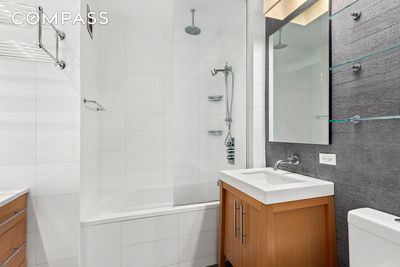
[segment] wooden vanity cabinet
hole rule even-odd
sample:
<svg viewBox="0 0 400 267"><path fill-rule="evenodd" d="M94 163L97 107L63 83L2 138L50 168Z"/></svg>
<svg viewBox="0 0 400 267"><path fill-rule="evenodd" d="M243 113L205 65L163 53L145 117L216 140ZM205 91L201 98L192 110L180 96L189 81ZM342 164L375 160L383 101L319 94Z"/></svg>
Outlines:
<svg viewBox="0 0 400 267"><path fill-rule="evenodd" d="M240 263L241 259L239 231L240 230L239 225L239 211L241 203L239 198L230 192L226 192L225 198L226 204L224 207L225 217L228 218L225 222L226 227L224 230L224 241L225 255L230 259L231 263L235 265Z"/></svg>
<svg viewBox="0 0 400 267"><path fill-rule="evenodd" d="M219 254L219 267L225 266L226 259L235 267L332 267L337 266L336 259L336 245L333 202L333 196L269 205L265 205L225 183L221 182L220 231Z"/></svg>
<svg viewBox="0 0 400 267"><path fill-rule="evenodd" d="M26 195L23 195L0 208L0 267L22 267L26 266L25 258L26 256Z"/></svg>

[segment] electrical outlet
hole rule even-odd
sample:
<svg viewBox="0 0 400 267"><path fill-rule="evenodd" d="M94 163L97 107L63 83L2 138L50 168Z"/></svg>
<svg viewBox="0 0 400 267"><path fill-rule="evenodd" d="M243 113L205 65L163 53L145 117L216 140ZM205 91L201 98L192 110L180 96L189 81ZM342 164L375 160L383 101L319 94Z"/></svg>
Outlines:
<svg viewBox="0 0 400 267"><path fill-rule="evenodd" d="M319 163L322 164L331 165L336 166L336 154L328 154L320 153L319 156Z"/></svg>

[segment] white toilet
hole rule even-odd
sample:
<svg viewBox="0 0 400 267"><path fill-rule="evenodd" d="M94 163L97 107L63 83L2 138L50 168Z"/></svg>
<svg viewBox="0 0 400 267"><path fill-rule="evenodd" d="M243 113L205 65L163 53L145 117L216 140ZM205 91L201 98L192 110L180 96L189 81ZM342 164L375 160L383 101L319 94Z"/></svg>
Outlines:
<svg viewBox="0 0 400 267"><path fill-rule="evenodd" d="M399 217L368 208L354 210L349 212L348 216L349 232L350 267L400 267L400 221L398 222Z"/></svg>

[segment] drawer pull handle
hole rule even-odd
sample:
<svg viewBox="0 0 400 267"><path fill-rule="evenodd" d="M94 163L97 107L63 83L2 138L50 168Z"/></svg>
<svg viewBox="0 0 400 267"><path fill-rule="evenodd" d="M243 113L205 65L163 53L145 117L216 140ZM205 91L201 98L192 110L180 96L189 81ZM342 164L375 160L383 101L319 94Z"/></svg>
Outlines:
<svg viewBox="0 0 400 267"><path fill-rule="evenodd" d="M244 244L244 240L246 236L244 228L244 216L246 213L244 210L243 205L241 205L240 208L240 236L241 244Z"/></svg>
<svg viewBox="0 0 400 267"><path fill-rule="evenodd" d="M237 237L237 233L236 229L237 231L236 222L236 211L237 207L236 202L235 200L233 203L233 234L235 239Z"/></svg>
<svg viewBox="0 0 400 267"><path fill-rule="evenodd" d="M352 17L354 21L359 20L360 16L361 18L362 12L360 11L353 11L355 12L351 12L351 14L350 14Z"/></svg>

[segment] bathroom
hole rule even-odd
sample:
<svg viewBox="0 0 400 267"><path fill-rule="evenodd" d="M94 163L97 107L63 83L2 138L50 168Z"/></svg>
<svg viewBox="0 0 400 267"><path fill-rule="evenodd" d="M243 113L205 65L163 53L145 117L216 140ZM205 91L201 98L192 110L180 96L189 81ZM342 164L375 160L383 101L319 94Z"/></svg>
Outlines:
<svg viewBox="0 0 400 267"><path fill-rule="evenodd" d="M206 267L213 266L400 267L400 184L398 156L400 136L399 43L400 3L396 0L100 0L0 0L0 267L145 267L180 266Z"/></svg>

